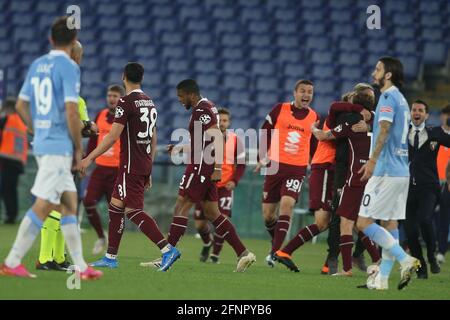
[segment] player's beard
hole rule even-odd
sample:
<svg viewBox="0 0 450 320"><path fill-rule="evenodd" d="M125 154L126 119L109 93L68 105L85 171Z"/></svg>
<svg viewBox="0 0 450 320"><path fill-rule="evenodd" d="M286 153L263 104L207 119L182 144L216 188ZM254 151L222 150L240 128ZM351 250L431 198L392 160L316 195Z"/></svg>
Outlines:
<svg viewBox="0 0 450 320"><path fill-rule="evenodd" d="M185 110L190 110L192 107L192 103L193 102L189 101L183 106L187 109Z"/></svg>
<svg viewBox="0 0 450 320"><path fill-rule="evenodd" d="M385 84L385 79L384 81L385 74L383 74L383 75L379 81L380 90L382 88L384 88Z"/></svg>

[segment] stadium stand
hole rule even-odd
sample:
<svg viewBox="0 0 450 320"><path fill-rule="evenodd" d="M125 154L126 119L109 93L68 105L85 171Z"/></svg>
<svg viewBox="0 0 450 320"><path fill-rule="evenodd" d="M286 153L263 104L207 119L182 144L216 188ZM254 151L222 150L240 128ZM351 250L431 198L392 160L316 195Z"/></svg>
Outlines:
<svg viewBox="0 0 450 320"><path fill-rule="evenodd" d="M379 55L392 54L398 55L404 63L408 80L420 80L425 65L444 66L448 61L449 38L443 35L450 33L450 6L447 1L431 0L422 3L416 0L402 1L371 0L367 1L345 0L341 1L255 0L251 1L201 0L160 0L144 1L124 0L119 3L94 0L80 0L82 26L79 37L85 48L85 57L82 66L82 95L86 98L92 116L102 107L103 90L110 82L121 82L120 71L126 61L138 60L146 66L145 89L155 98L166 126L177 126L175 86L178 80L188 77L197 78L202 86L204 95L216 100L216 104L229 106L236 114L235 123L247 127L259 123L264 112L251 112L256 106L266 111L276 102L290 97L295 79L308 77L316 82L316 99L312 106L322 114L326 113L329 103L357 81L369 81L370 72ZM62 1L50 1L17 0L0 4L0 67L7 70L8 94L17 94L29 64L33 59L48 50L49 46L45 40L36 43L36 39L46 39L49 25L55 16L64 14L69 3ZM382 9L382 30L370 30L365 27L366 9L369 4L378 4ZM170 130L163 130L160 143L168 142ZM236 113L237 108L247 109Z"/></svg>

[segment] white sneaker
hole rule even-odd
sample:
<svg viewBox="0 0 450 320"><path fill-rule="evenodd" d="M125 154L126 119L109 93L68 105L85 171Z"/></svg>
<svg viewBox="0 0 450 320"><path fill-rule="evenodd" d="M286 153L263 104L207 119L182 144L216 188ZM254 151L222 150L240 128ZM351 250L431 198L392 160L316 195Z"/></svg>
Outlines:
<svg viewBox="0 0 450 320"><path fill-rule="evenodd" d="M142 262L141 261L140 266L145 267L149 267L160 268L162 264L162 258L158 258L154 260L149 262Z"/></svg>
<svg viewBox="0 0 450 320"><path fill-rule="evenodd" d="M445 257L442 253L438 253L436 256L436 259L439 264L441 264L445 263Z"/></svg>
<svg viewBox="0 0 450 320"><path fill-rule="evenodd" d="M412 277L412 274L416 272L421 266L421 264L419 260L415 258L411 257L409 257L407 261L401 266L401 277L400 281L398 285L398 289L400 290L407 286L410 281Z"/></svg>
<svg viewBox="0 0 450 320"><path fill-rule="evenodd" d="M378 265L370 265L367 270L367 272L369 276L366 282L367 288L371 290L388 290L388 279L382 279L380 272L379 273L380 269Z"/></svg>
<svg viewBox="0 0 450 320"><path fill-rule="evenodd" d="M248 252L248 253L244 255L239 258L235 272L245 272L247 268L251 266L256 260L256 256L251 252Z"/></svg>
<svg viewBox="0 0 450 320"><path fill-rule="evenodd" d="M106 236L105 238L101 238L97 239L92 250L92 254L94 255L98 255L103 254L107 246L107 241Z"/></svg>
<svg viewBox="0 0 450 320"><path fill-rule="evenodd" d="M270 254L266 256L265 260L268 266L272 268L275 267L276 263L276 262L273 257L273 255L271 252Z"/></svg>

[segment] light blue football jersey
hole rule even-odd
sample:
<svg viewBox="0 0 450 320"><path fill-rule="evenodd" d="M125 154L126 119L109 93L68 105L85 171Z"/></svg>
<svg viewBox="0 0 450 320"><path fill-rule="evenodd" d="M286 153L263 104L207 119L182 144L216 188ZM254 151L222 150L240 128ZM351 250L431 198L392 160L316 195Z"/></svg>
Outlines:
<svg viewBox="0 0 450 320"><path fill-rule="evenodd" d="M58 50L51 50L49 53L38 58L33 62L29 69L24 83L21 89L19 96L22 100L29 101L33 124L34 133L33 146L33 153L36 155L64 155L69 156L73 154L73 144L69 132L67 124L65 108L65 102L71 102L78 103L79 92L80 88L80 71L79 67L64 51Z"/></svg>
<svg viewBox="0 0 450 320"><path fill-rule="evenodd" d="M397 87L393 86L381 94L375 113L371 155L376 143L380 130L379 122L385 120L392 123L387 140L381 152L374 171L374 176L409 177L408 154L408 135L410 120L410 111L407 101Z"/></svg>

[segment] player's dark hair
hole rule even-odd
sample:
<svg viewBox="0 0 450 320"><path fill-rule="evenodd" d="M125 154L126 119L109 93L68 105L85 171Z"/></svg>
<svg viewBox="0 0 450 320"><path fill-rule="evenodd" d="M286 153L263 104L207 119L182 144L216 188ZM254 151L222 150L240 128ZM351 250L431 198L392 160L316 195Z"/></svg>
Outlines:
<svg viewBox="0 0 450 320"><path fill-rule="evenodd" d="M441 109L441 114L445 114L450 115L450 104L447 105Z"/></svg>
<svg viewBox="0 0 450 320"><path fill-rule="evenodd" d="M128 63L127 63L124 69L124 74L126 79L131 82L134 83L138 84L142 82L144 74L144 68L140 63L136 62L130 62Z"/></svg>
<svg viewBox="0 0 450 320"><path fill-rule="evenodd" d="M114 84L107 87L109 88L106 90L116 92L120 94L120 96L124 96L125 94L125 88L124 90L123 86L117 84Z"/></svg>
<svg viewBox="0 0 450 320"><path fill-rule="evenodd" d="M67 25L68 16L64 16L62 17L58 17L53 23L51 29L51 38L55 46L66 46L76 39L77 35L77 28L69 29Z"/></svg>
<svg viewBox="0 0 450 320"><path fill-rule="evenodd" d="M14 97L7 97L4 101L2 107L3 110L7 112L11 112L11 113L15 112L15 108L16 100Z"/></svg>
<svg viewBox="0 0 450 320"><path fill-rule="evenodd" d="M304 79L302 79L298 81L297 82L295 86L295 91L297 91L298 87L303 84L305 85L309 85L314 86L313 82L310 80Z"/></svg>
<svg viewBox="0 0 450 320"><path fill-rule="evenodd" d="M186 79L182 81L177 85L176 89L179 90L183 91L187 93L193 93L199 95L200 95L200 90L198 85L196 81L192 79Z"/></svg>
<svg viewBox="0 0 450 320"><path fill-rule="evenodd" d="M429 105L424 101L420 99L418 99L414 101L413 104L421 104L425 106L425 109L426 113L429 113Z"/></svg>
<svg viewBox="0 0 450 320"><path fill-rule="evenodd" d="M221 114L228 115L229 117L230 118L231 118L231 114L229 110L229 109L223 107L218 109L218 113Z"/></svg>
<svg viewBox="0 0 450 320"><path fill-rule="evenodd" d="M402 62L398 59L393 57L387 56L383 57L378 61L383 62L384 66L385 73L389 73L390 72L392 74L391 79L392 83L396 86L400 88L403 86L404 80L404 70Z"/></svg>

